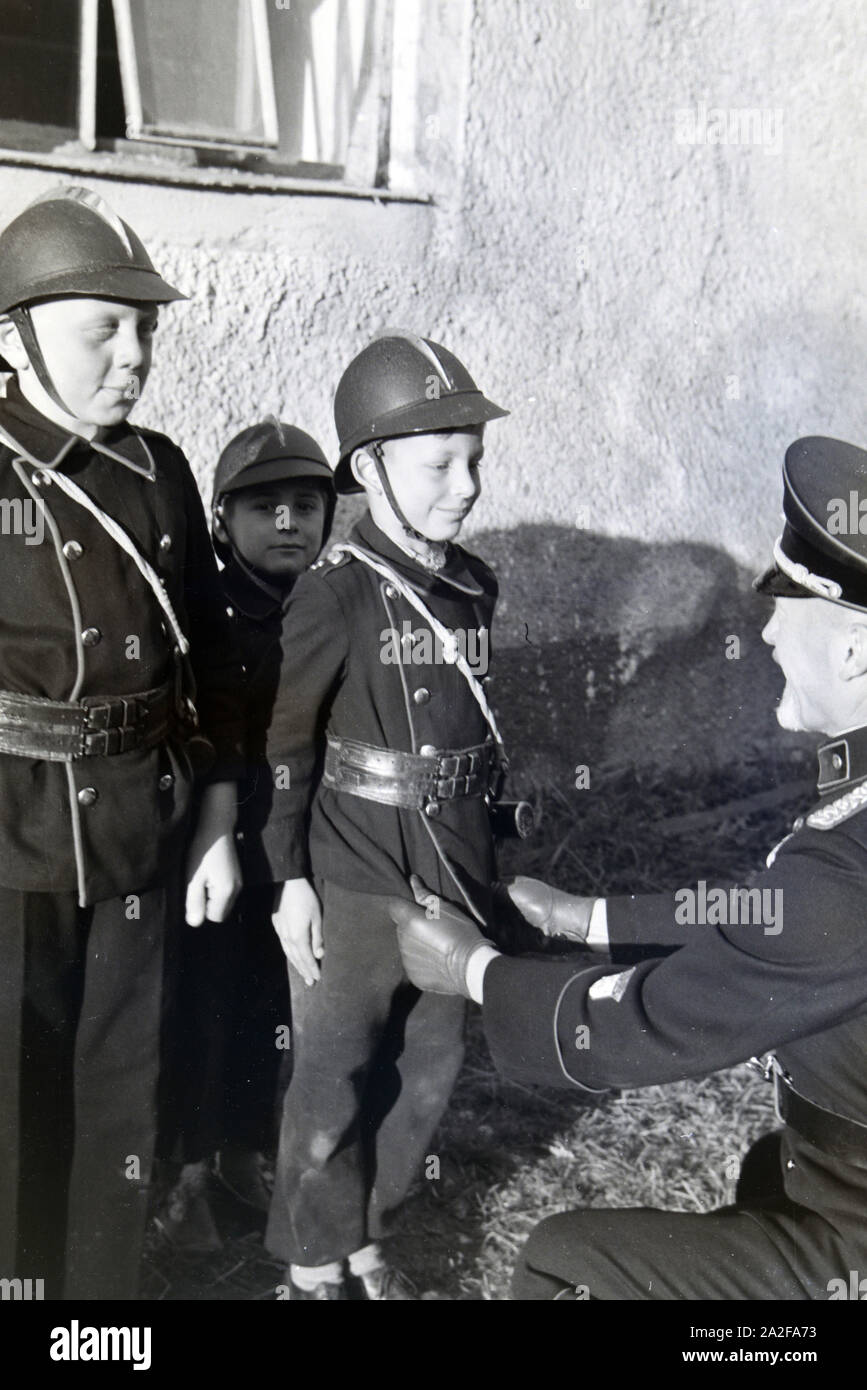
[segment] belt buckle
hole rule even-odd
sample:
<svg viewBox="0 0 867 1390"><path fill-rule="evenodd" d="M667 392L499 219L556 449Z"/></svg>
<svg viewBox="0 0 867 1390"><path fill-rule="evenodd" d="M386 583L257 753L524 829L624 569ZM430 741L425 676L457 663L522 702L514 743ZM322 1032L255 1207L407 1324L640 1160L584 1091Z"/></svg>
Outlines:
<svg viewBox="0 0 867 1390"><path fill-rule="evenodd" d="M438 777L448 780L452 780L459 775L461 762L461 756L456 754L448 754L439 757L437 765L437 773Z"/></svg>
<svg viewBox="0 0 867 1390"><path fill-rule="evenodd" d="M137 745L141 727L147 711L146 703L134 697L118 697L110 702L85 707L85 720L82 735L82 751L85 756L111 756L129 751Z"/></svg>

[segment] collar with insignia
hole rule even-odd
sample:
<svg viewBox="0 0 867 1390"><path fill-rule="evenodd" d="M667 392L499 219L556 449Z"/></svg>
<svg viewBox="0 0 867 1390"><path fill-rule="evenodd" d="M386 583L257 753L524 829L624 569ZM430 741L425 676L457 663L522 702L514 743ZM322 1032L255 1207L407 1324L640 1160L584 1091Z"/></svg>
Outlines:
<svg viewBox="0 0 867 1390"><path fill-rule="evenodd" d="M818 750L819 773L817 787L821 800L820 805L806 817L806 824L817 829L830 829L859 812L867 805L867 726L848 731L820 746Z"/></svg>
<svg viewBox="0 0 867 1390"><path fill-rule="evenodd" d="M103 440L90 440L67 430L38 411L21 392L14 377L7 382L5 394L0 402L0 426L3 430L4 442L17 450L22 458L34 467L48 470L56 468L69 456L79 450L91 450L101 454L152 481L156 475L156 466L147 442L139 430L126 423L110 429Z"/></svg>

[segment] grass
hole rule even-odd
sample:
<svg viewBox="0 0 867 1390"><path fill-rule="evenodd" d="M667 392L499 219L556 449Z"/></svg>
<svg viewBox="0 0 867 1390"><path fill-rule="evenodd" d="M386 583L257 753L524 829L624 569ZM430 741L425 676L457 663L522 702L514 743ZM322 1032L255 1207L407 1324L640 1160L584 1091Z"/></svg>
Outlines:
<svg viewBox="0 0 867 1390"><path fill-rule="evenodd" d="M431 1151L439 1158L439 1178L421 1179L406 1203L391 1255L420 1288L457 1301L506 1299L515 1256L527 1234L543 1216L575 1206L653 1206L685 1211L705 1211L732 1201L738 1162L754 1139L775 1125L770 1086L745 1065L706 1078L621 1093L598 1104L581 1104L572 1093L520 1086L498 1076L487 1053L478 1010L473 1009L465 1066ZM595 779L592 793L537 787L531 796L542 815L542 828L528 842L508 842L501 857L501 874L521 872L581 893L655 892L687 885L699 878L741 880L757 868L809 798L810 765L800 753L773 763L746 762L704 778L614 769ZM261 1248L262 1221L215 1192L215 1213L226 1242L221 1254L198 1259L181 1256L152 1235L146 1260L144 1297L170 1299L271 1299L282 1274Z"/></svg>

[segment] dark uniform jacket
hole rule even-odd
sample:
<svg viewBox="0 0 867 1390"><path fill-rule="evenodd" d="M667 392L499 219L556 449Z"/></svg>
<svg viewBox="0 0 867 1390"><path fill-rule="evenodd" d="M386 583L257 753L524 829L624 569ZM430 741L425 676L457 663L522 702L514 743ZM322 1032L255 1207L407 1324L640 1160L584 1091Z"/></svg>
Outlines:
<svg viewBox="0 0 867 1390"><path fill-rule="evenodd" d="M283 669L266 750L275 783L272 816L265 836L273 881L311 875L363 893L408 895L407 874L416 872L433 892L461 902L448 866L452 865L473 901L485 911L493 870L492 840L485 801L479 796L443 801L435 821L419 810L384 805L329 789L319 783L326 732L384 748L418 753L426 744L439 750L459 750L483 743L489 733L486 721L458 668L446 663L406 664L382 659L389 649L388 633L431 633L430 627L392 585L355 558L327 562L298 578L283 626ZM463 632L469 656L483 653L498 588L492 571L480 560L454 545L446 569L433 576L392 543L366 515L353 531L351 541L382 559L415 589L433 614L450 630Z"/></svg>
<svg viewBox="0 0 867 1390"><path fill-rule="evenodd" d="M43 541L35 545L23 534L3 534L0 594L0 689L67 702L82 674L77 698L126 696L158 687L174 678L173 639L157 600L135 564L86 509L50 482L55 463L123 528L162 579L181 626L190 639L201 729L218 750L210 780L233 779L240 770L242 730L237 690L240 674L228 633L215 562L195 481L183 453L163 435L123 425L109 432L103 443L122 458L106 457L33 410L12 380L0 405L0 425L19 447L13 450L0 441L0 498L31 503L41 496L47 514ZM180 739L171 738L160 745L108 756L90 756L66 763L0 753L0 884L17 890L51 892L78 891L81 902L92 902L154 886L183 842L182 829L191 794L192 770ZM82 874L76 868L73 834L80 833ZM19 458L33 491L29 491L12 465ZM147 458L142 436L154 461L155 478L146 477Z"/></svg>
<svg viewBox="0 0 867 1390"><path fill-rule="evenodd" d="M273 794L272 780L266 757L266 738L278 687L282 660L281 634L283 600L246 573L233 556L221 572L220 577L234 650L241 661L245 759L244 773L238 783L237 845L244 881L252 883L269 881L269 870L260 835L270 816Z"/></svg>
<svg viewBox="0 0 867 1390"><path fill-rule="evenodd" d="M816 1105L867 1125L867 808L867 780L843 797L826 796L769 857L771 865L749 885L779 895L765 900L782 908L776 923L735 925L730 907L728 925L679 925L675 916L684 901L668 894L608 900L608 925L613 960L576 969L575 963L495 959L485 974L484 1018L487 1035L497 1066L516 1078L552 1085L598 1089L640 1086L703 1075L773 1049L796 1090ZM787 1127L784 1144L786 1192L796 1202L822 1211L832 1222L849 1227L856 1214L867 1246L864 1216L867 1182L867 1143L861 1163L831 1158ZM658 948L651 957L629 965L650 946Z"/></svg>

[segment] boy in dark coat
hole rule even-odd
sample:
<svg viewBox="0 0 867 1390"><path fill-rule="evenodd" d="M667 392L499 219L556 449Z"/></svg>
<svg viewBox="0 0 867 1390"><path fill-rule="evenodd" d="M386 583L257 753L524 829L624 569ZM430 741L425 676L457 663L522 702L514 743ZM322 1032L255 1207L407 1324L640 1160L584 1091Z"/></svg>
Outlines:
<svg viewBox="0 0 867 1390"><path fill-rule="evenodd" d="M345 545L297 584L283 630L284 663L267 748L274 786L272 812L263 840L274 881L284 880L274 921L290 964L294 1066L285 1106L267 1244L290 1265L285 1287L291 1298L331 1300L347 1298L347 1271L362 1296L373 1300L415 1298L408 1284L386 1263L378 1242L418 1172L459 1070L463 1053L464 1001L419 994L405 977L386 905L389 894L405 892L409 873L430 874L430 886L485 918L494 864L488 804L502 762L499 735L483 689L497 580L485 563L452 543L479 494L484 424L507 413L486 400L460 362L443 347L410 334L392 333L374 340L345 371L334 400L341 455L335 478L339 492L365 492L369 508Z"/></svg>
<svg viewBox="0 0 867 1390"><path fill-rule="evenodd" d="M187 460L167 437L128 425L127 418L147 379L158 305L184 297L159 277L134 231L89 189L63 188L38 199L0 234L0 353L13 374L0 405L0 485L12 519L39 521L39 530L13 524L0 549L0 930L3 963L0 1003L0 1275L44 1280L46 1297L135 1298L154 1145L163 966L168 927L177 911L193 784L192 758L210 754L211 765L188 858L187 921L194 925L227 915L240 881L232 836L242 739L239 682L201 502Z"/></svg>
<svg viewBox="0 0 867 1390"><path fill-rule="evenodd" d="M266 737L280 675L282 614L297 579L316 559L330 533L335 504L332 470L315 439L301 430L271 417L235 435L221 454L214 477L211 531L216 551L225 564L220 577L235 649L243 669L246 769L238 789L237 847L246 885L229 920L206 935L188 933L183 942L181 982L173 1042L172 1091L182 1168L160 1218L163 1230L177 1244L190 1251L216 1250L221 1244L208 1199L210 1162L218 1150L217 1172L224 1185L239 1199L266 1212L271 1195L262 1153L273 1148L279 1061L288 1055L290 1011L285 959L271 922L274 892L271 883L262 883L261 831L270 813L273 791L265 754Z"/></svg>

